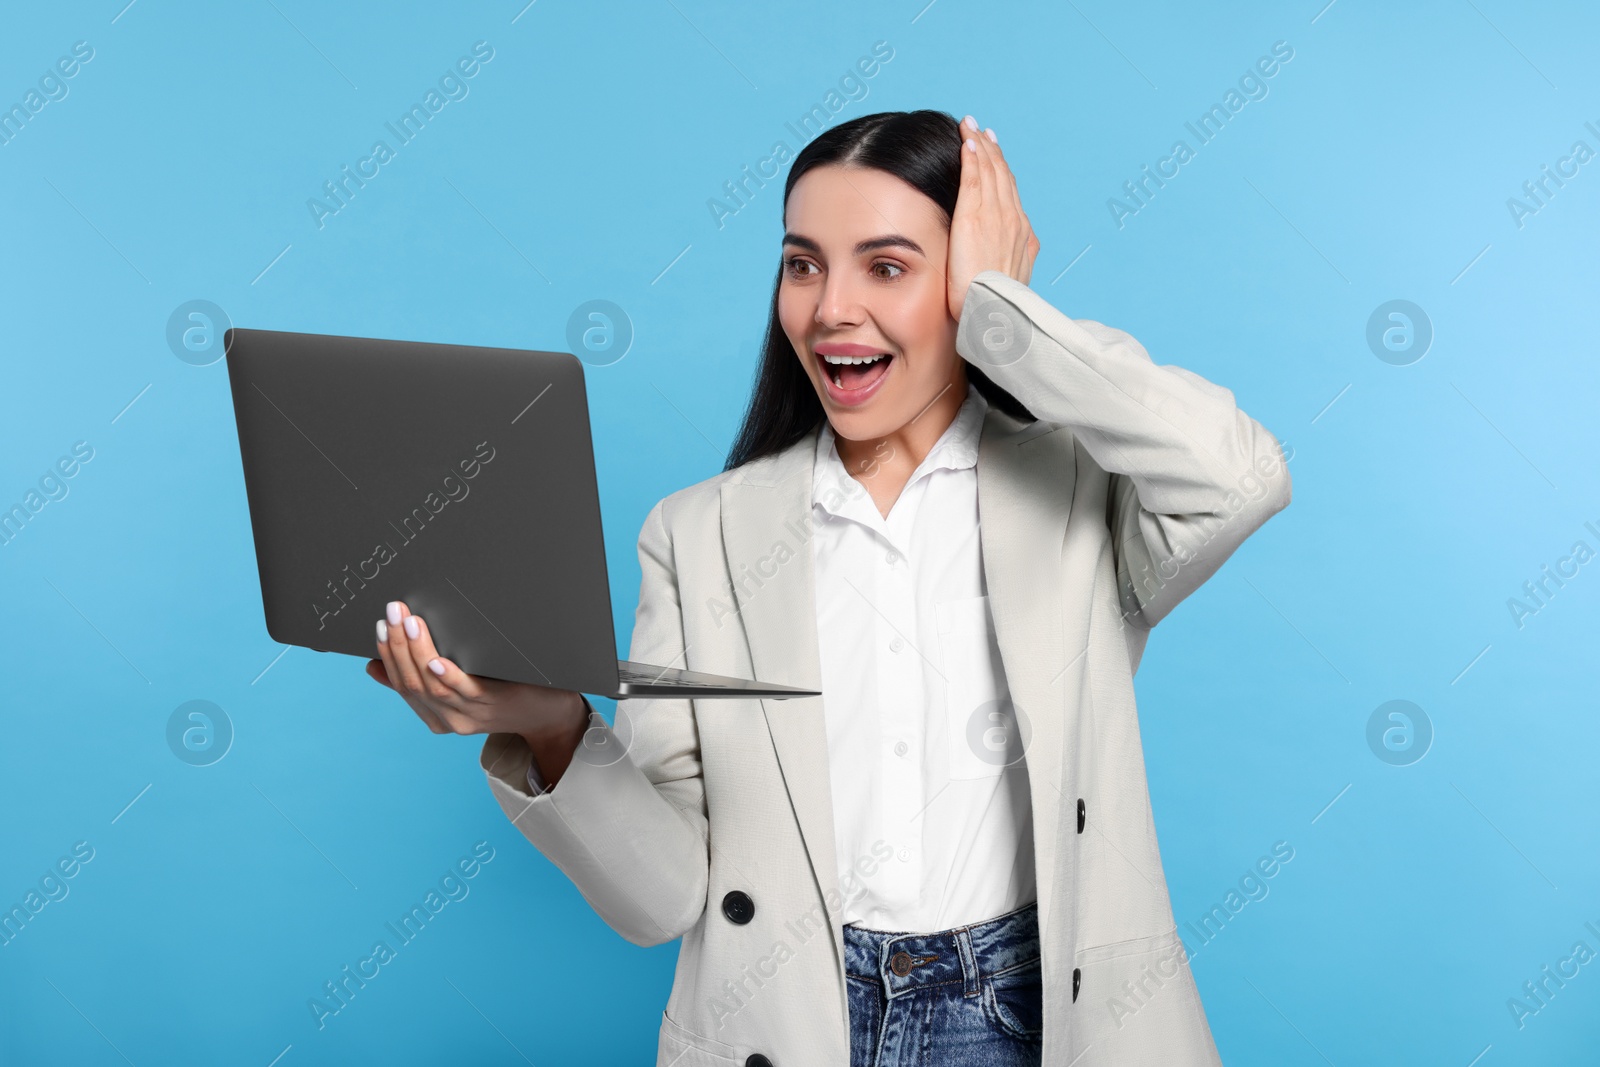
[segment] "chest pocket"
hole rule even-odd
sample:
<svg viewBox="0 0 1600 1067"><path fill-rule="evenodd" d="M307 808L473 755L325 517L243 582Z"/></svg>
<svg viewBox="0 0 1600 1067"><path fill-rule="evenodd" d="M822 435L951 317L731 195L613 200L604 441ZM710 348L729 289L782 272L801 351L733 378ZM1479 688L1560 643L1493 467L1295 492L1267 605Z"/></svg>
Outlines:
<svg viewBox="0 0 1600 1067"><path fill-rule="evenodd" d="M990 617L989 597L976 597L943 602L935 606L944 681L949 775L952 779L967 780L997 777L1023 759L1023 747Z"/></svg>

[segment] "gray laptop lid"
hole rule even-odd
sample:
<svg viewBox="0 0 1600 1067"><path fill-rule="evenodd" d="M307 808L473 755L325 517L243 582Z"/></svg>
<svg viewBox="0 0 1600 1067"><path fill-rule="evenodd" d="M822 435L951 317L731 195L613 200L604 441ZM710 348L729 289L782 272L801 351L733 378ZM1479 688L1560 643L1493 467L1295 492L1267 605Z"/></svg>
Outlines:
<svg viewBox="0 0 1600 1067"><path fill-rule="evenodd" d="M389 600L402 600L429 623L440 652L473 674L597 694L616 691L618 668L582 364L572 354L354 338L234 328L224 337L268 633L276 642L376 659L375 625Z"/></svg>

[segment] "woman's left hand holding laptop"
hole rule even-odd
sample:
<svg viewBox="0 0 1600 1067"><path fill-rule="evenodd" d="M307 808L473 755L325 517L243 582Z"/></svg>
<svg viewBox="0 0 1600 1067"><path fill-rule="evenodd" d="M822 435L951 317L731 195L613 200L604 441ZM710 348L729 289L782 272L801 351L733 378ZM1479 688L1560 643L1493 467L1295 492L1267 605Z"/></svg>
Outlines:
<svg viewBox="0 0 1600 1067"><path fill-rule="evenodd" d="M433 733L480 734L500 732L520 734L528 745L542 778L552 789L566 769L589 724L589 706L578 692L475 676L462 671L455 663L438 655L426 623L398 600L388 603L386 617L376 623L380 660L369 660L365 668L370 677L398 693Z"/></svg>

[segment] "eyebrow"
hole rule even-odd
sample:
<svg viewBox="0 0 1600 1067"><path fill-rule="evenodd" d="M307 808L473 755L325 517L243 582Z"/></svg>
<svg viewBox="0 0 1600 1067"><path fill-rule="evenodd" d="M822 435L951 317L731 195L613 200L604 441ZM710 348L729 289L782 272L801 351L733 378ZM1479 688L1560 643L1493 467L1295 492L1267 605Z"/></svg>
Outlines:
<svg viewBox="0 0 1600 1067"><path fill-rule="evenodd" d="M858 256L881 248L902 247L926 258L926 254L920 245L911 239L899 234L887 234L858 242L854 247L853 254ZM801 235L786 233L783 239L783 245L793 245L820 254L822 248L815 240Z"/></svg>

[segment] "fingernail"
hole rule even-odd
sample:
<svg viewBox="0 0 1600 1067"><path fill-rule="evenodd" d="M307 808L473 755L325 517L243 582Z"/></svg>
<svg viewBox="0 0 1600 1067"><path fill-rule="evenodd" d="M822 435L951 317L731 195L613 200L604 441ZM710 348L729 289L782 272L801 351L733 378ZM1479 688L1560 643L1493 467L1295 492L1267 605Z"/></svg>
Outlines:
<svg viewBox="0 0 1600 1067"><path fill-rule="evenodd" d="M388 626L385 620L379 619L376 625L377 639L379 643L387 643L388 639Z"/></svg>
<svg viewBox="0 0 1600 1067"><path fill-rule="evenodd" d="M387 620L390 626L401 624L400 605L398 601L390 601L386 606Z"/></svg>
<svg viewBox="0 0 1600 1067"><path fill-rule="evenodd" d="M413 615L408 615L404 620L404 628L406 635L410 638L415 639L419 637L420 631L417 621L417 617Z"/></svg>
<svg viewBox="0 0 1600 1067"><path fill-rule="evenodd" d="M997 138L992 128L990 128L985 130L985 131L992 143L997 143Z"/></svg>
<svg viewBox="0 0 1600 1067"><path fill-rule="evenodd" d="M978 127L975 118L969 114L964 117L963 124L976 131Z"/></svg>
<svg viewBox="0 0 1600 1067"><path fill-rule="evenodd" d="M971 138L967 138L964 143L967 149L975 152L977 147L975 140Z"/></svg>
<svg viewBox="0 0 1600 1067"><path fill-rule="evenodd" d="M445 673L445 669L444 665L440 659L434 658L429 661L427 665L430 670L437 675L441 676Z"/></svg>

